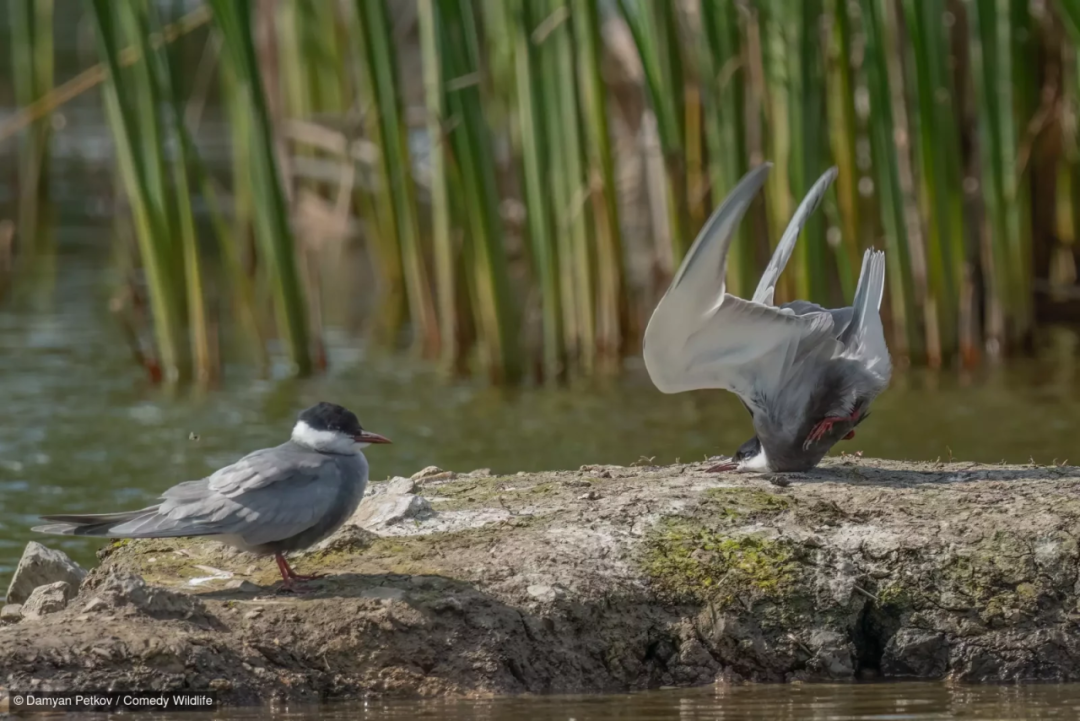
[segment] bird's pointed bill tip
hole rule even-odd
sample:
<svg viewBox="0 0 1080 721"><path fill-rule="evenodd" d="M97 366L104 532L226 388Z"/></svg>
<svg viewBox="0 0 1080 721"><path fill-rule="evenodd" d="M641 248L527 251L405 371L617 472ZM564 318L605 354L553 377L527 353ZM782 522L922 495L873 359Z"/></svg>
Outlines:
<svg viewBox="0 0 1080 721"><path fill-rule="evenodd" d="M355 442L359 443L376 444L392 444L391 440L379 434L368 431L363 431L354 437Z"/></svg>

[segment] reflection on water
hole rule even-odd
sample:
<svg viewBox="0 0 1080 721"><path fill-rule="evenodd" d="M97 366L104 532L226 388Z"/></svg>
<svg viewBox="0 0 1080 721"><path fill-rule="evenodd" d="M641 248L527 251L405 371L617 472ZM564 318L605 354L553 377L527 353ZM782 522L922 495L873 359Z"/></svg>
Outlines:
<svg viewBox="0 0 1080 721"><path fill-rule="evenodd" d="M937 720L998 721L1080 718L1080 684L968 687L931 683L899 683L895 684L822 685L754 685L653 691L631 694L583 696L534 696L468 700L373 701L284 709L229 709L210 715L186 713L155 717L191 721L202 718L248 721L271 719L275 721L352 720L387 721L437 719L441 721L583 721L617 719L624 721L736 721L749 720L788 721Z"/></svg>
<svg viewBox="0 0 1080 721"><path fill-rule="evenodd" d="M464 471L487 467L498 473L577 467L586 463L632 464L645 457L664 463L731 452L752 433L749 417L733 395L719 391L666 396L655 391L636 360L621 379L566 389L491 390L481 382L446 383L428 368L366 348L356 332L330 328L331 372L305 381L257 379L246 365L227 366L224 389L207 394L150 387L133 361L106 303L114 278L108 262L108 230L87 226L61 229L56 284L39 293L29 292L0 307L0 575L11 569L31 534L28 529L40 512L127 510L151 503L160 491L178 481L200 477L249 451L284 441L297 411L321 399L334 400L356 410L365 426L393 438L394 445L369 449L373 479L412 473L429 464ZM956 373L899 373L855 438L836 449L894 458L930 459L949 457L987 462L1080 461L1075 429L1080 426L1080 390L1072 336L1063 332L1044 357L959 378ZM96 541L51 538L84 563L92 563Z"/></svg>

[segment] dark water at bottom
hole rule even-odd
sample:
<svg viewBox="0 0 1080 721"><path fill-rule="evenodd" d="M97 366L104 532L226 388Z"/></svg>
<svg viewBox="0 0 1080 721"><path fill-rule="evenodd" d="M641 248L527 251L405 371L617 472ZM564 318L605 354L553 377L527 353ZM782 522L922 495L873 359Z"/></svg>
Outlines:
<svg viewBox="0 0 1080 721"><path fill-rule="evenodd" d="M376 700L324 705L225 709L212 713L137 714L137 718L171 719L190 721L209 719L232 721L297 721L366 719L373 721L396 721L408 719L451 721L584 721L618 719L625 721L737 721L755 719L778 721L934 720L943 719L998 721L1080 718L1080 684L1009 686L968 686L939 683L876 683L837 685L813 684L720 686L663 690L614 695L524 696L483 699L425 700ZM89 720L106 718L101 715L85 716Z"/></svg>

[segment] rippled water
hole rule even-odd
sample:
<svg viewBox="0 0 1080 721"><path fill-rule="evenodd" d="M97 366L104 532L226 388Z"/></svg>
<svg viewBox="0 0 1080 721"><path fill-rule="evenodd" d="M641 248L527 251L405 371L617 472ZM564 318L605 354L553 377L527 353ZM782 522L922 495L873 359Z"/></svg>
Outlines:
<svg viewBox="0 0 1080 721"><path fill-rule="evenodd" d="M839 685L811 684L789 685L755 685L662 690L630 694L582 696L526 696L471 700L364 701L330 705L281 708L229 709L210 714L154 714L154 718L193 721L201 719L297 721L365 719L371 721L437 720L444 721L602 721L618 719L624 721L930 721L961 718L967 721L1026 721L1080 718L1080 684L1025 686L964 687L933 683Z"/></svg>

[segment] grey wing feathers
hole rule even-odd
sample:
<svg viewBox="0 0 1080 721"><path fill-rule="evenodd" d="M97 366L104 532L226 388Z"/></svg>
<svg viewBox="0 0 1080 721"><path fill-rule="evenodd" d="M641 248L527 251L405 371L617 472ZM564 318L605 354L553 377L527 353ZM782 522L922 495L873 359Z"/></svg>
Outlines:
<svg viewBox="0 0 1080 721"><path fill-rule="evenodd" d="M714 304L723 292L727 253L737 227L754 198L764 183L773 164L765 163L747 173L708 219L686 255L665 296L674 296L673 300L695 305Z"/></svg>
<svg viewBox="0 0 1080 721"><path fill-rule="evenodd" d="M864 254L861 271L852 306L852 319L838 339L846 345L850 345L864 335L874 325L881 328L879 311L883 293L885 278L885 259L883 251L868 249Z"/></svg>
<svg viewBox="0 0 1080 721"><path fill-rule="evenodd" d="M108 537L111 529L115 526L135 519L145 515L152 515L156 513L157 505L149 508L126 512L102 514L62 514L41 516L41 520L51 522L45 525L33 527L32 531L58 535L70 535Z"/></svg>
<svg viewBox="0 0 1080 721"><path fill-rule="evenodd" d="M727 253L736 227L765 181L772 164L766 163L756 168L743 177L731 193L712 214L691 247L667 291L654 311L646 328L643 346L645 364L654 383L661 391L671 393L681 389L686 360L681 351L688 338L706 324L724 298L724 278Z"/></svg>
<svg viewBox="0 0 1080 721"><path fill-rule="evenodd" d="M101 516L50 516L43 519L66 522L37 528L44 532L122 538L180 537L202 535L239 535L251 546L291 537L315 525L333 506L344 479L339 463L327 462L315 454L291 453L280 446L275 455L260 450L216 472L206 479L178 484L164 492L161 505L126 514L108 514Z"/></svg>
<svg viewBox="0 0 1080 721"><path fill-rule="evenodd" d="M813 313L798 315L726 294L707 325L688 338L681 352L683 366L679 379L680 391L707 388L726 388L740 395L745 402L754 403L751 386L766 394L781 384L798 350L806 353L812 347L821 346L824 352L832 353L836 344L832 316L828 313Z"/></svg>
<svg viewBox="0 0 1080 721"><path fill-rule="evenodd" d="M774 294L778 279L788 262L803 228L810 217L819 206L829 187L838 175L837 167L831 167L815 183L797 208L780 240L768 265L761 278L752 298L754 302L770 305L774 304Z"/></svg>
<svg viewBox="0 0 1080 721"><path fill-rule="evenodd" d="M866 250L854 301L851 321L839 338L844 347L843 356L851 358L858 358L866 369L877 378L883 388L891 377L891 361L880 316L880 305L882 300L885 280L885 256L883 251Z"/></svg>
<svg viewBox="0 0 1080 721"><path fill-rule="evenodd" d="M748 403L748 388L781 379L799 347L813 336L823 343L836 345L832 316L827 313L798 313L735 297L724 292L724 273L727 254L735 229L766 177L768 163L748 173L714 213L692 247L667 293L660 301L647 326L643 351L647 370L656 387L667 394L702 388L725 388L738 394ZM805 200L799 211L808 214L815 207L833 175L827 172L814 188L818 198ZM773 258L781 270L791 249ZM804 219L797 223L790 242L796 239Z"/></svg>

